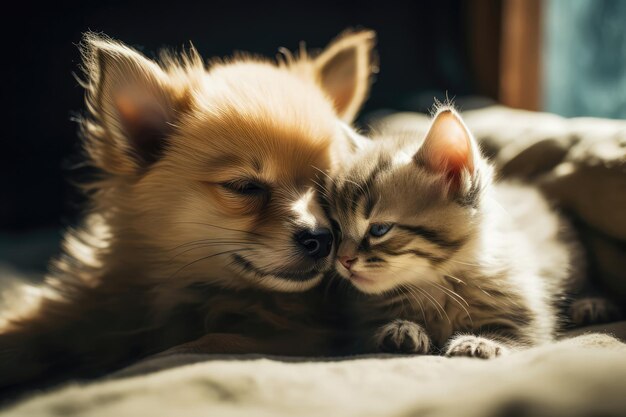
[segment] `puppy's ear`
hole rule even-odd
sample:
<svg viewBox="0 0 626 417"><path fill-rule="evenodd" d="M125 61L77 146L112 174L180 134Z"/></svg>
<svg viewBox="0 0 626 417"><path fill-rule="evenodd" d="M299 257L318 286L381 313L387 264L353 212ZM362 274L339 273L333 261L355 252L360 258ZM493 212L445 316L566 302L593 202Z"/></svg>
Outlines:
<svg viewBox="0 0 626 417"><path fill-rule="evenodd" d="M87 139L86 148L98 166L111 173L124 174L137 173L157 160L166 144L166 138L184 105L184 92L177 90L170 84L168 76L159 65L130 48L118 42L92 34L86 34L81 45L81 49L86 80L84 84L87 91L86 102L92 118L83 124Z"/></svg>
<svg viewBox="0 0 626 417"><path fill-rule="evenodd" d="M357 32L348 33L339 37L328 46L313 62L316 79L326 93L333 101L336 112L342 120L348 123L352 122L368 95L371 83L372 74L377 72L377 57L374 50L376 39L375 31L364 30Z"/></svg>

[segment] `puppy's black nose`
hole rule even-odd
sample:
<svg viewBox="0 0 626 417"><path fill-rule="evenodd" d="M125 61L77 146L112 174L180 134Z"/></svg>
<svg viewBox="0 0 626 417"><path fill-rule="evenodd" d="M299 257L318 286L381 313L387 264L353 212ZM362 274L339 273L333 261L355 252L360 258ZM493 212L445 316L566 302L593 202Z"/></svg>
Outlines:
<svg viewBox="0 0 626 417"><path fill-rule="evenodd" d="M305 253L310 257L317 260L325 257L329 255L331 251L333 238L331 231L326 228L319 228L311 230L306 230L299 232L295 235L295 240Z"/></svg>

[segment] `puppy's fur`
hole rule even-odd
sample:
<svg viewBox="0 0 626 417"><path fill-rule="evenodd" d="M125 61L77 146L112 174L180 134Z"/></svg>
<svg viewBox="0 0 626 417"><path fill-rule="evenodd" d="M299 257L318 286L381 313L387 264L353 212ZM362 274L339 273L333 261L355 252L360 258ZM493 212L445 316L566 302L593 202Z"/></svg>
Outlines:
<svg viewBox="0 0 626 417"><path fill-rule="evenodd" d="M37 381L57 375L95 375L135 358L204 336L180 349L213 352L259 352L289 354L319 353L320 346L308 339L312 329L309 304L316 301L313 295L300 293L314 287L331 264L330 255L311 260L293 240L298 231L331 227L313 192L317 179L337 163L332 156L342 152L346 124L351 122L367 95L374 66L373 55L374 34L370 30L345 34L314 58L302 50L297 57L288 54L277 63L245 56L212 63L207 69L194 48L181 55L164 54L157 63L118 42L88 33L82 45L87 114L80 123L88 162L97 168L101 176L88 186L90 206L82 226L66 233L63 255L55 261L44 287L36 289L30 305L7 309L0 327L0 387Z"/></svg>

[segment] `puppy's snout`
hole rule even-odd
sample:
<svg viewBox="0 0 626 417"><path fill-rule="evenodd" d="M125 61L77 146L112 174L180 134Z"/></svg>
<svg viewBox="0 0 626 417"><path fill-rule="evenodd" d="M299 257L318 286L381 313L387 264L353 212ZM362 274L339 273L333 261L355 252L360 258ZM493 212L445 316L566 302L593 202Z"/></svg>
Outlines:
<svg viewBox="0 0 626 417"><path fill-rule="evenodd" d="M333 238L331 231L326 228L315 228L317 229L306 230L298 232L295 236L295 240L306 255L316 260L323 258L329 255L331 251Z"/></svg>

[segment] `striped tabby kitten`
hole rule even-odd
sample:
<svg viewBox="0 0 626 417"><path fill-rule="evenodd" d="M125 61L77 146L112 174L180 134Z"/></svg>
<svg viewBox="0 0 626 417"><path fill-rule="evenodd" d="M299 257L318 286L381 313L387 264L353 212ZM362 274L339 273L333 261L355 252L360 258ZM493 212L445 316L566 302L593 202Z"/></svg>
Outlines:
<svg viewBox="0 0 626 417"><path fill-rule="evenodd" d="M555 304L563 288L574 281L572 263L578 250L574 240L567 238L568 227L536 190L521 185L504 182L492 183L493 169L482 156L476 142L457 113L452 108L444 107L438 111L423 142L410 138L387 138L363 143L352 164L338 173L329 190L329 210L341 239L335 269L360 292L349 298L352 327L361 350L424 353L442 350L446 355L491 358L505 353L513 348L546 342L553 338L557 319Z"/></svg>

